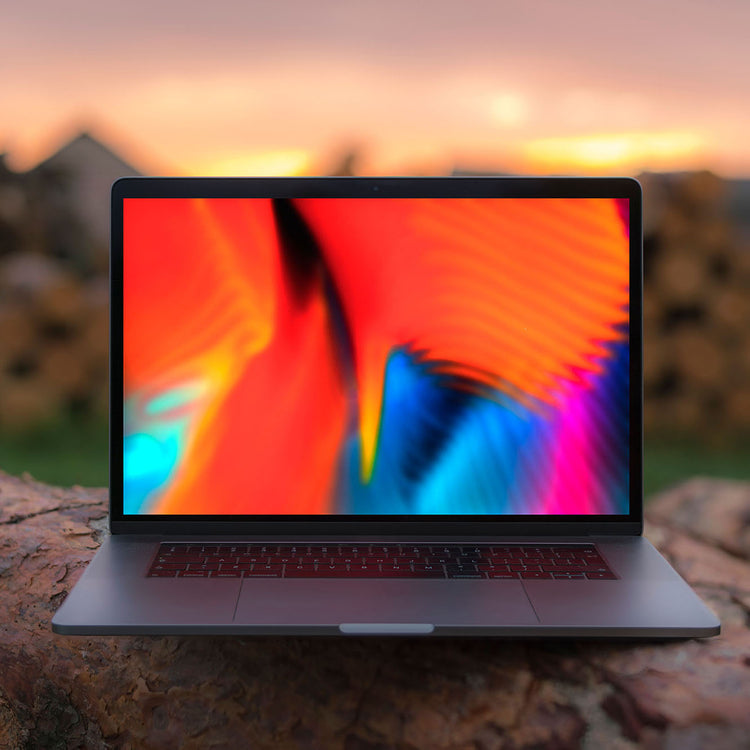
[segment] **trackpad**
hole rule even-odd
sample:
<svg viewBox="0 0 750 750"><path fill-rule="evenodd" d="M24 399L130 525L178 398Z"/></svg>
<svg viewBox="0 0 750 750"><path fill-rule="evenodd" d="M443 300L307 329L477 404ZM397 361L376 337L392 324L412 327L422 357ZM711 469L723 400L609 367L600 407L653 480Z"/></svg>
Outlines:
<svg viewBox="0 0 750 750"><path fill-rule="evenodd" d="M427 623L439 627L462 626L499 626L536 625L538 621L520 581L461 581L359 579L347 580L244 579L234 620L237 624L333 626L361 623Z"/></svg>

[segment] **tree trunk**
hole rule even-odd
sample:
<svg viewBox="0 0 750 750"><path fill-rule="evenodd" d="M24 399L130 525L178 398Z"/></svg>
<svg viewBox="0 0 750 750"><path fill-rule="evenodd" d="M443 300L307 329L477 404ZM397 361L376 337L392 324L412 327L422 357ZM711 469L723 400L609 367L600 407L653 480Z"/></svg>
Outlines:
<svg viewBox="0 0 750 750"><path fill-rule="evenodd" d="M659 643L512 641L483 639L174 637L66 637L52 634L49 620L106 533L106 490L62 489L0 474L0 748L345 748L349 750L424 748L687 748L733 749L750 746L750 523L750 484L696 479L658 497L649 506L647 534L722 619L723 634L715 639Z"/></svg>

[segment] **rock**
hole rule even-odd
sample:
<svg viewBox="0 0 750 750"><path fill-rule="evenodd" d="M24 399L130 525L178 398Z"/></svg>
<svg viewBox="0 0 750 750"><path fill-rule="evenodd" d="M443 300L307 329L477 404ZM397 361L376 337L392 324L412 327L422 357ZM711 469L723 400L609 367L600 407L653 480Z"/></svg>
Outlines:
<svg viewBox="0 0 750 750"><path fill-rule="evenodd" d="M649 508L647 534L723 619L723 634L715 639L672 642L579 642L547 641L197 637L65 637L51 633L50 619L106 533L106 491L81 488L61 489L0 473L0 748L341 748L348 750L579 748L711 748L717 750L750 746L750 553L748 546L750 483L693 480L654 499Z"/></svg>

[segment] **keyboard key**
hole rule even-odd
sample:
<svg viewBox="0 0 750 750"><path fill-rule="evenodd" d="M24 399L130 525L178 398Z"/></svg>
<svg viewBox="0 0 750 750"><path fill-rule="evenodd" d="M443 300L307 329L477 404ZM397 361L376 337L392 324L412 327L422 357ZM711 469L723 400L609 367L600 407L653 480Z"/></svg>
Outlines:
<svg viewBox="0 0 750 750"><path fill-rule="evenodd" d="M486 574L477 571L473 573L469 572L456 572L448 571L446 576L450 579L482 579L486 577Z"/></svg>
<svg viewBox="0 0 750 750"><path fill-rule="evenodd" d="M166 555L160 554L157 558L158 561L165 562L181 562L185 563L196 562L201 562L205 561L206 557L205 555L191 554L192 555L182 554L172 554Z"/></svg>
<svg viewBox="0 0 750 750"><path fill-rule="evenodd" d="M431 554L430 546L426 545L417 545L413 546L409 545L410 546L405 546L401 549L405 554L418 556L418 557L422 558Z"/></svg>
<svg viewBox="0 0 750 750"><path fill-rule="evenodd" d="M443 574L443 570L442 566L429 564L415 563L412 568L416 571L426 572L437 571L442 575Z"/></svg>
<svg viewBox="0 0 750 750"><path fill-rule="evenodd" d="M491 571L487 573L488 578L493 579L518 579L519 575L518 573L507 571Z"/></svg>
<svg viewBox="0 0 750 750"><path fill-rule="evenodd" d="M610 571L597 571L593 572L586 572L586 577L591 580L613 580L617 578L615 574Z"/></svg>
<svg viewBox="0 0 750 750"><path fill-rule="evenodd" d="M368 564L365 563L361 564L355 564L349 566L349 572L364 573L377 574L380 570L379 566L374 564Z"/></svg>
<svg viewBox="0 0 750 750"><path fill-rule="evenodd" d="M549 579L553 576L549 573L541 571L525 571L520 573L521 578L526 579Z"/></svg>
<svg viewBox="0 0 750 750"><path fill-rule="evenodd" d="M200 570L190 570L186 571L180 571L178 574L179 577L209 577L211 572L212 571Z"/></svg>
<svg viewBox="0 0 750 750"><path fill-rule="evenodd" d="M446 571L450 573L475 573L479 572L476 565L446 565Z"/></svg>
<svg viewBox="0 0 750 750"><path fill-rule="evenodd" d="M341 546L339 551L342 556L355 557L363 555L368 550L364 547L358 546L344 545L346 546Z"/></svg>
<svg viewBox="0 0 750 750"><path fill-rule="evenodd" d="M152 569L147 576L152 577L176 577L179 571L175 570L156 570Z"/></svg>

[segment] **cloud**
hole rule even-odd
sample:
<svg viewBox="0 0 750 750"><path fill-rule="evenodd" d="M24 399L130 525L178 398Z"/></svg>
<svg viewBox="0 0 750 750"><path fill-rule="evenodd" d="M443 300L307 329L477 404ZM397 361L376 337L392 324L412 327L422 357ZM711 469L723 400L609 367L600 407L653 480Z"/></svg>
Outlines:
<svg viewBox="0 0 750 750"><path fill-rule="evenodd" d="M705 157L705 143L699 134L692 132L637 132L633 133L617 133L533 140L524 145L524 151L530 162L540 171L565 172L573 168L610 171L616 169L639 171L647 167L654 169L673 169L675 162L693 166Z"/></svg>
<svg viewBox="0 0 750 750"><path fill-rule="evenodd" d="M449 159L472 153L509 165L530 141L623 132L698 132L708 152L733 169L750 169L748 97L750 86L746 71L746 30L750 25L750 2L727 0L718 14L714 3L640 0L615 6L591 0L526 4L485 0L415 2L338 0L230 3L225 0L117 4L78 0L62 5L51 0L29 0L7 8L0 34L0 67L7 71L2 81L3 107L0 140L26 165L38 157L44 134L72 122L109 122L187 171L215 156L265 151L337 151L342 141L368 142L374 161Z"/></svg>

